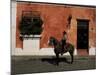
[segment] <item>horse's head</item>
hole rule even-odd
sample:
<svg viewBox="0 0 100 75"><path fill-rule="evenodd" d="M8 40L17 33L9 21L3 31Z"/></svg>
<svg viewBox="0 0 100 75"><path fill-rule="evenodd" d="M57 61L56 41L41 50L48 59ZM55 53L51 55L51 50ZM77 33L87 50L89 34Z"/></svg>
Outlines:
<svg viewBox="0 0 100 75"><path fill-rule="evenodd" d="M57 44L57 40L53 37L50 37L48 41L49 46L53 46Z"/></svg>

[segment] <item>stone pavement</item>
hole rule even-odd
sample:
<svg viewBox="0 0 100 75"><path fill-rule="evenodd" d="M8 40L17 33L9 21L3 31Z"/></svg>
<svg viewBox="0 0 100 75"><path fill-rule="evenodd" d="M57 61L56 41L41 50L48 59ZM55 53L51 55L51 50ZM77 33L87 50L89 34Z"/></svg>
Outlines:
<svg viewBox="0 0 100 75"><path fill-rule="evenodd" d="M11 65L11 69L12 75L21 74L34 73L49 72L65 71L69 71L80 70L84 70L95 69L96 67L96 60L95 56L74 56L74 60L73 64L69 64L70 58L69 56L60 56L59 66L55 65L56 62L55 57L56 56L40 56L42 57L38 56L40 57L36 56L12 56Z"/></svg>

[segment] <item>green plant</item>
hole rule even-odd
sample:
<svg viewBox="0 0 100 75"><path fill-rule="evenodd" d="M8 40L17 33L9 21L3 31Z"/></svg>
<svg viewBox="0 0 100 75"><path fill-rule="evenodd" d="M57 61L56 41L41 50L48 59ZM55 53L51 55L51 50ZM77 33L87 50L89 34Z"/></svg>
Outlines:
<svg viewBox="0 0 100 75"><path fill-rule="evenodd" d="M41 18L39 17L24 17L26 16L22 17L22 19L19 26L20 34L25 35L25 34L30 35L30 34L34 35L37 34L41 34L42 30L42 26L43 22Z"/></svg>

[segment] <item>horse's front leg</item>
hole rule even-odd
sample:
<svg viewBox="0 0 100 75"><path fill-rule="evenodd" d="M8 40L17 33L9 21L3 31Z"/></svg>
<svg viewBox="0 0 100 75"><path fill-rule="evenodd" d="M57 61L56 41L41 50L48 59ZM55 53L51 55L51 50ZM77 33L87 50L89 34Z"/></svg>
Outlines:
<svg viewBox="0 0 100 75"><path fill-rule="evenodd" d="M72 65L73 61L73 52L70 52L71 58L71 62L70 62Z"/></svg>
<svg viewBox="0 0 100 75"><path fill-rule="evenodd" d="M71 58L71 65L73 62L73 52L71 55L72 60Z"/></svg>
<svg viewBox="0 0 100 75"><path fill-rule="evenodd" d="M59 54L57 52L56 57L56 64L59 65Z"/></svg>

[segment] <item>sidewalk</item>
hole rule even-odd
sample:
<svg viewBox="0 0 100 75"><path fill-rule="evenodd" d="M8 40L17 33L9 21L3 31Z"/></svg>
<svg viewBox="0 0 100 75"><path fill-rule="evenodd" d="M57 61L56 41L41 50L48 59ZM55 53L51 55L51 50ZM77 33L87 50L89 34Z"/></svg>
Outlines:
<svg viewBox="0 0 100 75"><path fill-rule="evenodd" d="M14 60L25 60L32 59L36 59L49 58L55 58L57 56L11 56L11 59ZM92 59L96 59L96 56L74 56L74 60L83 60ZM69 60L70 56L66 55L62 56L60 54L60 58L68 58Z"/></svg>

